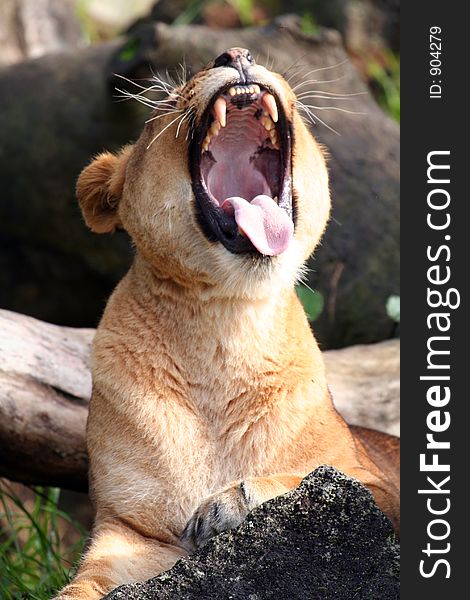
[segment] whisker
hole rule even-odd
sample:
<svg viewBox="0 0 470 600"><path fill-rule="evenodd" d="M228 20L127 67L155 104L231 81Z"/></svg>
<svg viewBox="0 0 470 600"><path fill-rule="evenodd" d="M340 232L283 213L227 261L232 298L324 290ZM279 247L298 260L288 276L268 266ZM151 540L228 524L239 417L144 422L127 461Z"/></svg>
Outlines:
<svg viewBox="0 0 470 600"><path fill-rule="evenodd" d="M152 65L150 66L150 70L153 76L151 80L156 84L161 86L162 91L165 91L169 95L173 94L180 96L180 95L176 90L176 85L174 81L172 85L163 79L158 72L153 71ZM168 72L167 73L167 79L172 79Z"/></svg>
<svg viewBox="0 0 470 600"><path fill-rule="evenodd" d="M298 62L306 57L308 53L306 52L298 57L296 60L287 67L280 69L284 77L285 77L290 70L297 66L299 68L303 67L300 65L299 67Z"/></svg>
<svg viewBox="0 0 470 600"><path fill-rule="evenodd" d="M166 79L173 88L177 87L176 86L176 83L172 76L170 74L168 68L166 68L165 71L166 75Z"/></svg>
<svg viewBox="0 0 470 600"><path fill-rule="evenodd" d="M113 73L114 76L119 78L143 90L149 89L148 88L137 83L136 81L129 79L126 77L122 75L117 73Z"/></svg>
<svg viewBox="0 0 470 600"><path fill-rule="evenodd" d="M191 139L193 138L194 134L194 126L193 128L195 117L195 113L192 107L191 106L190 112L188 118L188 127L187 132L184 140L188 140L189 133L191 133Z"/></svg>
<svg viewBox="0 0 470 600"><path fill-rule="evenodd" d="M319 84L334 83L343 80L345 76L344 75L340 76L340 77L328 80L324 80L312 79L303 81L298 84L292 88L294 91L305 85L308 85L314 83Z"/></svg>
<svg viewBox="0 0 470 600"><path fill-rule="evenodd" d="M288 78L286 77L287 82L291 83L290 82L293 78L297 76L301 77L300 72L303 67L308 66L304 64L305 65L299 65L297 69L293 72L292 72ZM286 74L287 76L287 73Z"/></svg>
<svg viewBox="0 0 470 600"><path fill-rule="evenodd" d="M125 90L119 88L115 88L115 90L121 93L121 96L117 95L114 97L124 100L133 99L139 102L146 103L155 107L160 106L164 106L173 107L175 106L174 102L176 101L167 97L159 100L154 100L140 94L134 94Z"/></svg>
<svg viewBox="0 0 470 600"><path fill-rule="evenodd" d="M331 131L337 135L340 136L341 134L332 127L329 125L324 121L316 114L311 110L311 108L301 103L296 104L302 108L308 114L310 122L315 125L315 119Z"/></svg>
<svg viewBox="0 0 470 600"><path fill-rule="evenodd" d="M348 98L366 94L369 92L364 91L360 92L344 94L343 93L329 92L321 90L306 90L297 95L298 98L304 97L310 94L322 94L323 96L318 97L334 97L338 99L346 99Z"/></svg>
<svg viewBox="0 0 470 600"><path fill-rule="evenodd" d="M316 125L316 121L314 119L312 115L306 107L302 105L299 105L298 108L303 111L303 112L309 121L312 125Z"/></svg>
<svg viewBox="0 0 470 600"><path fill-rule="evenodd" d="M186 60L184 56L183 58L183 62L178 64L181 69L181 76L178 71L177 73L179 81L179 86L182 87L186 84L187 80L187 69Z"/></svg>
<svg viewBox="0 0 470 600"><path fill-rule="evenodd" d="M150 86L143 86L123 76L116 74L116 76L141 89L141 91L137 93L134 93L127 90L123 90L116 87L115 89L120 92L127 97L137 99L135 100L140 101L140 98L145 97L144 94L151 91L159 91L164 93L169 96L173 95L175 96L179 96L179 94L170 88L170 90L159 85L159 82L154 82L154 84ZM158 102L160 101L149 100L151 99L146 98L147 101L152 102Z"/></svg>
<svg viewBox="0 0 470 600"><path fill-rule="evenodd" d="M192 110L192 108L190 107L186 109L182 119L178 125L175 138L176 137L177 139L178 137L181 126L183 123L189 116Z"/></svg>
<svg viewBox="0 0 470 600"><path fill-rule="evenodd" d="M316 293L318 294L319 292L312 289L307 283L307 278L308 272L306 272L302 274L301 282L308 290L314 294Z"/></svg>
<svg viewBox="0 0 470 600"><path fill-rule="evenodd" d="M327 96L316 94L304 94L306 95L301 95L297 96L298 101L303 101L306 99L326 99L330 100L343 101L348 100L351 98L346 98L334 96Z"/></svg>
<svg viewBox="0 0 470 600"><path fill-rule="evenodd" d="M315 68L307 72L302 74L302 77L306 77L314 73L337 68L347 63L349 59L345 58L344 60L340 62L330 66Z"/></svg>
<svg viewBox="0 0 470 600"><path fill-rule="evenodd" d="M146 149L147 151L151 146L167 129L179 119L180 119L185 116L184 115L183 113L183 115L179 115L163 128L151 141L148 145Z"/></svg>
<svg viewBox="0 0 470 600"><path fill-rule="evenodd" d="M155 108L155 104L150 100L146 98L128 93L123 90L116 88L117 91L122 93L123 95L123 100L128 100L133 99L142 104L150 108Z"/></svg>
<svg viewBox="0 0 470 600"><path fill-rule="evenodd" d="M367 113L365 112L351 111L343 108L331 106L325 106L305 105L312 109L325 110L334 110L354 115L366 115Z"/></svg>
<svg viewBox="0 0 470 600"><path fill-rule="evenodd" d="M182 109L174 109L176 110L165 112L165 113L160 115L154 116L145 121L146 124L150 122L169 115L174 114L177 112L182 112Z"/></svg>

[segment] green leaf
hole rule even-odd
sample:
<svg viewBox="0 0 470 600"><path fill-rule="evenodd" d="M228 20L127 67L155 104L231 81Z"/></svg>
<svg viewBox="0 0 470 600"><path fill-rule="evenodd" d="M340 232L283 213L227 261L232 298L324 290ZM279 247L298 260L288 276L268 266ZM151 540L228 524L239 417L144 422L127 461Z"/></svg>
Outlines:
<svg viewBox="0 0 470 600"><path fill-rule="evenodd" d="M319 34L319 27L315 20L315 18L313 14L309 12L305 12L301 17L300 26L300 30L304 33L315 36Z"/></svg>
<svg viewBox="0 0 470 600"><path fill-rule="evenodd" d="M396 295L391 295L388 299L386 303L386 311L388 316L393 320L398 323L400 322L400 296Z"/></svg>
<svg viewBox="0 0 470 600"><path fill-rule="evenodd" d="M296 291L305 311L307 316L310 321L316 320L322 312L324 305L324 300L322 294L318 291L314 291L304 285L301 284L296 287Z"/></svg>
<svg viewBox="0 0 470 600"><path fill-rule="evenodd" d="M139 50L141 44L139 39L135 38L130 38L128 42L122 48L119 53L119 59L124 62L130 61L132 59L136 56Z"/></svg>

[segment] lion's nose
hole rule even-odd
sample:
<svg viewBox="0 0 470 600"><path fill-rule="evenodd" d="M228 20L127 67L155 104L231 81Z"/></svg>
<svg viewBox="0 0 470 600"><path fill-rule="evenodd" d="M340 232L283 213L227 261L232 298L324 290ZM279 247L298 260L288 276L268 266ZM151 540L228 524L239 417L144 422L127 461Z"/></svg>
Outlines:
<svg viewBox="0 0 470 600"><path fill-rule="evenodd" d="M255 62L249 50L247 49L235 47L227 50L217 57L214 61L214 67L231 67L236 69L240 74L242 84L247 81L247 69L255 63Z"/></svg>

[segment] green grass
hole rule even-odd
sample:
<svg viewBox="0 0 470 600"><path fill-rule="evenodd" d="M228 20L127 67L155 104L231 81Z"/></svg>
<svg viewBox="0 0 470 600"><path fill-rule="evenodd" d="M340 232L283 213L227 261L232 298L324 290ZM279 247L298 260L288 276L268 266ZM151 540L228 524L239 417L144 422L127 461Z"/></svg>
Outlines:
<svg viewBox="0 0 470 600"><path fill-rule="evenodd" d="M396 121L400 122L400 57L389 51L384 53L383 61L379 63L378 61L372 59L368 61L366 67L372 91L376 99L385 111L393 117Z"/></svg>
<svg viewBox="0 0 470 600"><path fill-rule="evenodd" d="M49 600L55 591L64 585L69 579L75 561L78 557L85 541L87 532L58 507L60 492L59 488L34 488L32 501L24 502L7 482L1 481L0 486L0 596L2 600L26 599L31 600ZM73 530L74 536L78 541L67 547L63 542L62 533L64 526Z"/></svg>

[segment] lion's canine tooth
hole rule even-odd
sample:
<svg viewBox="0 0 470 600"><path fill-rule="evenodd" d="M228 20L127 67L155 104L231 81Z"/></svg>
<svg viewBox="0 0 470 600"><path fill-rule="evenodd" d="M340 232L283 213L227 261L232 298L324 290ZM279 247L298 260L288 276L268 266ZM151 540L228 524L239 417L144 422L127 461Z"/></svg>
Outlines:
<svg viewBox="0 0 470 600"><path fill-rule="evenodd" d="M225 99L222 97L218 97L215 103L213 108L213 112L215 117L222 127L226 127L226 113L227 107ZM229 92L230 94L230 89Z"/></svg>
<svg viewBox="0 0 470 600"><path fill-rule="evenodd" d="M236 95L237 91L236 91L235 87L230 87L232 88L229 88L228 92L231 97L232 95L232 97Z"/></svg>
<svg viewBox="0 0 470 600"><path fill-rule="evenodd" d="M276 123L278 120L278 112L276 103L275 99L271 93L265 93L262 98L262 102L266 108L273 121Z"/></svg>
<svg viewBox="0 0 470 600"><path fill-rule="evenodd" d="M260 87L261 86L257 85L252 86L254 87L254 92L257 94L261 93L260 92Z"/></svg>

